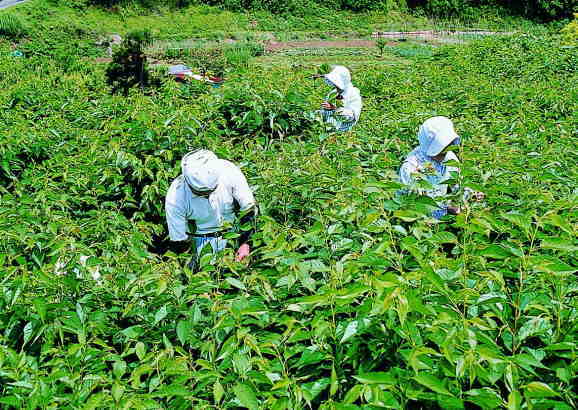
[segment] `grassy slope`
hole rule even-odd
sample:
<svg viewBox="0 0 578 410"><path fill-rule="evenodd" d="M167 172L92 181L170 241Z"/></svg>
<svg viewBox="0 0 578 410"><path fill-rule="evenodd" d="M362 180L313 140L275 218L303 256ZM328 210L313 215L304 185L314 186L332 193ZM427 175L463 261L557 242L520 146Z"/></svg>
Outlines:
<svg viewBox="0 0 578 410"><path fill-rule="evenodd" d="M21 17L28 22L32 29L40 27L78 27L87 32L104 33L118 33L122 34L135 29L150 28L157 39L164 40L202 37L207 38L222 38L228 36L237 36L249 33L258 34L262 32L286 32L309 33L309 36L317 37L321 33L358 33L365 36L376 30L422 29L447 24L459 25L462 23L447 21L438 22L412 16L402 12L392 12L386 15L378 13L321 12L319 16L296 17L290 16L277 16L262 12L246 14L229 12L206 6L176 10L160 9L149 15L141 10L121 9L114 13L92 8L81 10L64 7L55 7L46 0L34 0L2 12L14 14ZM532 26L528 21L504 16L495 11L491 11L485 16L481 16L480 21L471 23L483 28L508 29ZM294 38L304 37L295 33Z"/></svg>

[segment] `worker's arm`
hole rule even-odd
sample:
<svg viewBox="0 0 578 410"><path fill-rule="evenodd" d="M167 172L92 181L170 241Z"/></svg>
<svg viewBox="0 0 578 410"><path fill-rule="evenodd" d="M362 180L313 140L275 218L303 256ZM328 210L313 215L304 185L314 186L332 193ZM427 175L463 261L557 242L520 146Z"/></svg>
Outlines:
<svg viewBox="0 0 578 410"><path fill-rule="evenodd" d="M165 205L166 219L169 233L169 237L171 242L170 246L170 250L176 253L180 253L188 251L191 245L191 240L188 234L188 217L183 206L184 198L182 198L182 191L180 191L178 181L175 181L170 187L165 199Z"/></svg>
<svg viewBox="0 0 578 410"><path fill-rule="evenodd" d="M249 243L251 237L255 232L256 228L257 206L255 205L249 209L245 211L241 212L240 223L241 227L245 227L249 225L248 229L243 230L239 238L239 243L240 245L244 244Z"/></svg>
<svg viewBox="0 0 578 410"><path fill-rule="evenodd" d="M249 240L255 229L255 220L257 213L257 208L255 199L252 191L245 177L240 169L235 166L233 181L233 196L239 207L241 213L240 222L241 226L245 226L247 223L251 223L252 227L248 231L243 231L239 239L240 243L236 258L237 261L241 261L250 254L250 249Z"/></svg>

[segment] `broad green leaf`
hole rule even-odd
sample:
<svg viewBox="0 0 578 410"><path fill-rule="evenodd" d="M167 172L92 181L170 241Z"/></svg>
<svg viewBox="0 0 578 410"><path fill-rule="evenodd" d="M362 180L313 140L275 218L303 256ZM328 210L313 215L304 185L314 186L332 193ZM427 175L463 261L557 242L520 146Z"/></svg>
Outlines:
<svg viewBox="0 0 578 410"><path fill-rule="evenodd" d="M177 336L181 344L183 345L185 344L192 329L192 328L191 324L189 320L180 320L177 325L176 330Z"/></svg>
<svg viewBox="0 0 578 410"><path fill-rule="evenodd" d="M505 259L513 255L508 251L502 247L498 245L490 245L478 251L478 254L485 257L496 259Z"/></svg>
<svg viewBox="0 0 578 410"><path fill-rule="evenodd" d="M277 399L276 399L271 408L271 410L286 410L290 408L290 402L288 398L286 397L282 397Z"/></svg>
<svg viewBox="0 0 578 410"><path fill-rule="evenodd" d="M346 328L342 338L341 337L340 343L344 343L345 342L355 335L356 335L359 328L359 321L355 320L348 324Z"/></svg>
<svg viewBox="0 0 578 410"><path fill-rule="evenodd" d="M335 368L333 364L331 374L330 397L334 397L337 392L339 387L337 375Z"/></svg>
<svg viewBox="0 0 578 410"><path fill-rule="evenodd" d="M214 383L213 388L213 396L216 403L220 403L222 399L225 392L223 387L219 381L218 380Z"/></svg>
<svg viewBox="0 0 578 410"><path fill-rule="evenodd" d="M167 316L168 312L167 305L163 305L156 313L154 319L154 325L158 324L161 321Z"/></svg>
<svg viewBox="0 0 578 410"><path fill-rule="evenodd" d="M397 381L395 377L389 373L383 372L372 372L368 373L365 373L354 376L353 377L361 383L366 384L380 384L395 385Z"/></svg>
<svg viewBox="0 0 578 410"><path fill-rule="evenodd" d="M578 267L571 266L566 263L561 261L557 258L541 256L535 256L530 258L530 264L535 271L555 274L562 275L572 274L578 272Z"/></svg>
<svg viewBox="0 0 578 410"><path fill-rule="evenodd" d="M139 359L139 360L143 360L146 354L146 348L145 344L141 342L137 342L136 346L135 347L135 351Z"/></svg>
<svg viewBox="0 0 578 410"><path fill-rule="evenodd" d="M320 351L312 349L313 348L309 348L304 350L297 364L298 367L304 367L310 365L319 363L325 360L326 354Z"/></svg>
<svg viewBox="0 0 578 410"><path fill-rule="evenodd" d="M330 378L323 378L312 382L303 384L300 386L303 393L305 399L310 402L312 401L323 391L330 385Z"/></svg>
<svg viewBox="0 0 578 410"><path fill-rule="evenodd" d="M509 394L508 398L507 409L510 410L521 410L522 400L522 395L518 392L520 391L513 391Z"/></svg>
<svg viewBox="0 0 578 410"><path fill-rule="evenodd" d="M123 386L118 383L114 383L112 388L111 390L112 396L115 402L118 403L123 395L125 390Z"/></svg>
<svg viewBox="0 0 578 410"><path fill-rule="evenodd" d="M551 324L548 320L541 317L531 317L522 325L518 332L517 336L520 342L521 342L530 337L536 336L542 334L547 331L551 328Z"/></svg>
<svg viewBox="0 0 578 410"><path fill-rule="evenodd" d="M35 298L34 300L33 298L33 303L40 317L42 322L46 322L47 305L44 299L40 298Z"/></svg>
<svg viewBox="0 0 578 410"><path fill-rule="evenodd" d="M578 252L578 243L554 237L550 238L546 238L542 239L541 243L541 247L545 249L550 249L563 251L568 252Z"/></svg>
<svg viewBox="0 0 578 410"><path fill-rule="evenodd" d="M229 277L225 279L230 285L234 287L242 290L246 290L246 288L244 284L236 278Z"/></svg>
<svg viewBox="0 0 578 410"><path fill-rule="evenodd" d="M182 397L191 395L191 391L184 386L180 384L173 384L162 387L154 393L154 396L159 397L169 397L182 396Z"/></svg>
<svg viewBox="0 0 578 410"><path fill-rule="evenodd" d="M237 399L241 404L242 406L251 410L259 410L259 403L256 397L255 393L251 387L246 384L242 383L238 383L233 387L233 391Z"/></svg>
<svg viewBox="0 0 578 410"><path fill-rule="evenodd" d="M486 410L495 409L501 407L502 401L501 397L497 392L492 389L488 388L483 388L479 389L473 389L466 392L467 397L466 400L472 402Z"/></svg>
<svg viewBox="0 0 578 410"><path fill-rule="evenodd" d="M122 361L118 361L114 362L113 367L113 373L116 378L119 379L125 374L127 366L126 362L121 360Z"/></svg>
<svg viewBox="0 0 578 410"><path fill-rule="evenodd" d="M571 235L575 235L575 231L572 227L572 225L559 214L549 214L542 219L542 222L556 227L561 229L567 233Z"/></svg>
<svg viewBox="0 0 578 410"><path fill-rule="evenodd" d="M351 404L358 400L361 395L364 388L364 384L358 384L354 386L346 393L346 394L344 398L344 403L349 404Z"/></svg>
<svg viewBox="0 0 578 410"><path fill-rule="evenodd" d="M559 396L559 394L551 388L548 384L541 382L532 382L523 387L526 391L526 395L533 397L552 397Z"/></svg>
<svg viewBox="0 0 578 410"><path fill-rule="evenodd" d="M442 381L436 377L430 374L425 373L421 373L416 376L412 378L422 385L437 393L446 395L453 396L447 389L444 385Z"/></svg>
<svg viewBox="0 0 578 410"><path fill-rule="evenodd" d="M26 345L31 338L33 334L33 324L32 322L28 322L25 326L23 330L23 337L24 345Z"/></svg>
<svg viewBox="0 0 578 410"><path fill-rule="evenodd" d="M578 346L576 343L568 342L561 342L559 343L551 344L545 347L544 346L544 350L555 350L553 351L562 350L574 350L578 348Z"/></svg>
<svg viewBox="0 0 578 410"><path fill-rule="evenodd" d="M450 232L445 231L443 232L439 232L433 235L429 240L434 243L438 244L451 243L457 243L458 241L457 237L452 233Z"/></svg>
<svg viewBox="0 0 578 410"><path fill-rule="evenodd" d="M80 303L76 303L76 311L79 319L82 324L84 324L85 320L85 316L84 311L81 304Z"/></svg>

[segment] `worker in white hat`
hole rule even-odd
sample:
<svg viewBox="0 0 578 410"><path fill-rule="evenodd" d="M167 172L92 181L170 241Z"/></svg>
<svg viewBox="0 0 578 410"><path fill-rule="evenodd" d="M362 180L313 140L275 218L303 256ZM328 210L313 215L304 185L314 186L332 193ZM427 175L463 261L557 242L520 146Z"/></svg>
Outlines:
<svg viewBox="0 0 578 410"><path fill-rule="evenodd" d="M345 66L335 66L330 73L321 76L332 89L327 95L318 112L326 123L330 125L337 131L349 131L358 122L362 108L362 100L359 89L353 86L350 72ZM334 97L341 102L340 108L330 100Z"/></svg>
<svg viewBox="0 0 578 410"><path fill-rule="evenodd" d="M196 253L189 267L194 268L203 249L208 245L213 253L223 250L227 244L227 240L222 237L235 221L237 212L241 214L240 223L243 227L249 224L253 226L257 211L254 195L241 170L231 162L220 159L212 152L207 150L197 150L184 156L181 163L182 174L173 181L167 193L165 201L166 217L171 241L175 242L177 251L183 251L189 247L192 238ZM236 253L236 260L241 261L250 254L249 239L254 230L250 229L241 233L239 240L239 247ZM191 231L188 225L188 221L194 221L196 227Z"/></svg>
<svg viewBox="0 0 578 410"><path fill-rule="evenodd" d="M453 122L449 118L438 116L427 119L421 126L418 133L419 146L410 152L401 166L399 173L400 182L408 186L410 191L433 198L439 198L438 204L440 208L431 213L434 218L439 219L449 213L457 215L461 209L443 200L444 196L448 195L448 186L446 182L459 173L459 168L454 165L446 164L450 161L458 162L458 158L453 151L454 147L459 145L461 140L454 128ZM483 199L483 194L466 188L464 194L464 200L473 197L478 200ZM419 180L426 181L427 188L423 188L423 184L420 184ZM454 191L460 188L456 185L450 188Z"/></svg>

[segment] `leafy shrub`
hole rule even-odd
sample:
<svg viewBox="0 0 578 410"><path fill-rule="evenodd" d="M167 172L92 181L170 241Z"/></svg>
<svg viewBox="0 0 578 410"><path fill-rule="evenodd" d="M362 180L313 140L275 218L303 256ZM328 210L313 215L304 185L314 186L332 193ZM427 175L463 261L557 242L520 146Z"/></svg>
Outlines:
<svg viewBox="0 0 578 410"><path fill-rule="evenodd" d="M223 76L227 67L227 58L222 47L211 47L207 48L201 47L197 47L187 50L188 58L187 60L192 68L198 70L202 75L209 74L217 76Z"/></svg>
<svg viewBox="0 0 578 410"><path fill-rule="evenodd" d="M239 43L225 47L224 49L224 53L227 63L231 67L236 68L240 68L247 67L251 58L257 56L263 55L264 51L264 47L262 44L254 42L245 42L243 43Z"/></svg>
<svg viewBox="0 0 578 410"><path fill-rule="evenodd" d="M538 18L544 20L551 20L561 18L571 17L573 12L578 11L578 3L574 0L505 0L504 3L513 10L517 11L525 15L525 16Z"/></svg>
<svg viewBox="0 0 578 410"><path fill-rule="evenodd" d="M387 45L387 40L382 38L379 38L376 42L376 46L379 50L380 54L380 56L383 56L383 53Z"/></svg>
<svg viewBox="0 0 578 410"><path fill-rule="evenodd" d="M150 31L144 30L142 31L133 31L126 36L118 50L114 52L112 61L106 71L107 82L112 88L113 93L121 89L125 95L128 94L128 90L138 84L141 88L149 85L149 75L146 63L147 59L143 49L152 42L152 37Z"/></svg>
<svg viewBox="0 0 578 410"><path fill-rule="evenodd" d="M285 94L277 90L257 93L251 86L246 85L226 89L218 106L217 111L223 121L221 127L225 134L231 137L248 136L274 138L296 135L303 133L313 123L303 114L310 108L304 96L292 89Z"/></svg>
<svg viewBox="0 0 578 410"><path fill-rule="evenodd" d="M566 42L571 44L575 44L578 43L578 13L577 13L575 14L574 15L574 20L572 21L562 29L562 33Z"/></svg>
<svg viewBox="0 0 578 410"><path fill-rule="evenodd" d="M466 10L470 7L468 0L428 0L425 8L429 14L444 17L459 16L464 14Z"/></svg>
<svg viewBox="0 0 578 410"><path fill-rule="evenodd" d="M18 17L10 14L0 14L0 36L11 38L16 38L20 37L24 35L26 31L24 24Z"/></svg>

